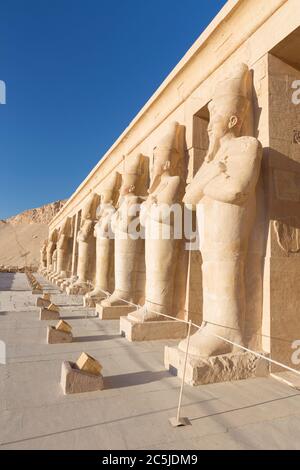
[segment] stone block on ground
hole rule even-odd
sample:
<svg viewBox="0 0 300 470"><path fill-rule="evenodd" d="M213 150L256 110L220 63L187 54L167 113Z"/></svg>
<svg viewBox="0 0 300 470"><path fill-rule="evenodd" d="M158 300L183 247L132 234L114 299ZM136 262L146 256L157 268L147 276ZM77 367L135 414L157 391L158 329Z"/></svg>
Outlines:
<svg viewBox="0 0 300 470"><path fill-rule="evenodd" d="M61 375L61 386L63 390L64 394L68 394L89 392L101 390L104 388L103 376L101 374L99 375L91 374L85 371L79 369L75 362L64 361L62 364Z"/></svg>
<svg viewBox="0 0 300 470"><path fill-rule="evenodd" d="M47 330L47 343L50 344L67 343L71 343L73 338L72 332L68 332L56 329L55 327L48 325Z"/></svg>
<svg viewBox="0 0 300 470"><path fill-rule="evenodd" d="M59 320L60 318L59 312L55 311L52 311L47 308L41 308L40 311L40 315L39 319L42 320Z"/></svg>
<svg viewBox="0 0 300 470"><path fill-rule="evenodd" d="M56 330L65 331L63 332L70 333L72 330L72 326L67 322L63 320L60 320L56 326Z"/></svg>
<svg viewBox="0 0 300 470"><path fill-rule="evenodd" d="M49 300L47 300L41 297L38 297L36 300L36 306L38 307L42 307L46 308L50 306L51 305L51 301Z"/></svg>
<svg viewBox="0 0 300 470"><path fill-rule="evenodd" d="M80 356L76 362L77 367L81 370L89 373L95 375L100 375L102 368L101 364L94 358L88 354L84 352L80 355Z"/></svg>

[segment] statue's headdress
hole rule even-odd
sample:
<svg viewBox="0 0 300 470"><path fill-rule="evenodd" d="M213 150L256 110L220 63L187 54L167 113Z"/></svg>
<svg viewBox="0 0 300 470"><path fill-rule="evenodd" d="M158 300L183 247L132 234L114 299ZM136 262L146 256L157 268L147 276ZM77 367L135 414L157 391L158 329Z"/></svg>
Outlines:
<svg viewBox="0 0 300 470"><path fill-rule="evenodd" d="M128 155L123 159L122 176L122 184L125 180L131 184L135 186L135 194L139 196L145 195L147 190L148 185L149 173L149 158L140 153L133 156Z"/></svg>
<svg viewBox="0 0 300 470"><path fill-rule="evenodd" d="M222 106L228 113L235 114L239 114L241 111L243 115L249 106L251 98L251 75L248 66L241 62L233 67L228 75L217 83L213 94L212 101L208 104L209 108L216 106Z"/></svg>
<svg viewBox="0 0 300 470"><path fill-rule="evenodd" d="M183 176L183 164L185 152L184 151L184 134L185 128L177 122L170 122L165 133L154 148L155 156L162 165L169 160L170 164L170 171L171 175L176 175ZM160 179L160 175L152 173L151 181L151 185L148 192L153 192L159 183ZM155 169L155 161L154 164Z"/></svg>
<svg viewBox="0 0 300 470"><path fill-rule="evenodd" d="M94 192L89 196L87 203L82 210L82 214L81 219L88 219L95 220L96 218L96 214L97 208L99 204L100 198L98 194Z"/></svg>
<svg viewBox="0 0 300 470"><path fill-rule="evenodd" d="M110 200L113 206L117 203L118 198L118 194L121 184L121 174L116 171L111 174L110 174L101 187L100 191L99 192L100 197L102 198L104 197L106 201Z"/></svg>

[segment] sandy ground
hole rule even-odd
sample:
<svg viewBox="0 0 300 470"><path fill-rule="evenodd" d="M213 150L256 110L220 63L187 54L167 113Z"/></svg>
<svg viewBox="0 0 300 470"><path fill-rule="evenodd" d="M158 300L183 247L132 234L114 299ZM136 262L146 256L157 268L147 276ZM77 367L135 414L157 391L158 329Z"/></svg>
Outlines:
<svg viewBox="0 0 300 470"><path fill-rule="evenodd" d="M0 265L22 266L27 265L31 265L38 266L40 257L40 248L43 242L48 236L48 226L44 224L20 224L14 225L7 223L0 223Z"/></svg>
<svg viewBox="0 0 300 470"><path fill-rule="evenodd" d="M0 364L0 449L300 449L300 392L272 378L260 378L195 387L186 386L183 395L182 415L190 419L192 425L180 428L171 428L169 418L175 416L181 382L165 370L163 362L164 345L175 342L155 341L131 343L119 335L119 320L102 321L93 316L86 318L87 309L82 308L82 298L60 294L57 288L38 276L45 290L52 292L54 302L61 306L61 314L73 327L74 343L68 344L46 345L46 325L57 323L39 321L39 312L24 274L0 273L0 339L6 346L6 364ZM62 360L77 360L82 351L86 351L98 359L103 366L105 390L65 396L59 384ZM93 309L88 309L89 316L93 314Z"/></svg>

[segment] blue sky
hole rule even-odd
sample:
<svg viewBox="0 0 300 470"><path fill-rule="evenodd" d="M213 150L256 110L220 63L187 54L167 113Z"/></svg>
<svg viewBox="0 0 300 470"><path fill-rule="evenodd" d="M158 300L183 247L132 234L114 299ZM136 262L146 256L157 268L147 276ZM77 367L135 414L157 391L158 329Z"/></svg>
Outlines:
<svg viewBox="0 0 300 470"><path fill-rule="evenodd" d="M133 118L225 3L225 0L1 0L0 9L1 24L0 31L0 80L5 81L7 89L7 104L0 106L0 153L1 157L0 176L0 219L52 201L69 197Z"/></svg>

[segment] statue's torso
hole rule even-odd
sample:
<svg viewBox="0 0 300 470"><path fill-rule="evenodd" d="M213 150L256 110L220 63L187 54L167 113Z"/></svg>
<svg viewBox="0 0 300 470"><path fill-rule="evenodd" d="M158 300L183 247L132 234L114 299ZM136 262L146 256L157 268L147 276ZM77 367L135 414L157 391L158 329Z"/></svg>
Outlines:
<svg viewBox="0 0 300 470"><path fill-rule="evenodd" d="M254 169L252 173L252 167L253 162L256 157L248 143L253 144L254 138L242 137L233 141L226 149L220 149L215 158L209 165L218 165L220 162L225 164L226 168L225 172L226 178L235 178L243 180L247 179L246 183L249 184L249 192L246 199L241 203L234 203L222 202L204 194L197 207L197 220L200 239L200 248L202 253L207 254L210 258L222 256L223 257L242 254L246 252L250 231L254 221L256 205L256 197L255 188L257 180L257 176Z"/></svg>

